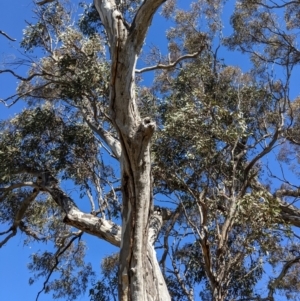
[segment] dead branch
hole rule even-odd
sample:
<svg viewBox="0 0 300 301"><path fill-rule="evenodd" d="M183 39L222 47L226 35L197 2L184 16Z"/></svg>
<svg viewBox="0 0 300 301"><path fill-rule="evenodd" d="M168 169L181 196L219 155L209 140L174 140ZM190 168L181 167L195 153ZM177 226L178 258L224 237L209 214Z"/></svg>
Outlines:
<svg viewBox="0 0 300 301"><path fill-rule="evenodd" d="M59 247L55 255L55 263L49 272L47 277L43 284L43 288L39 291L37 295L36 300L37 301L41 293L45 290L51 276L57 267L59 263L59 260L60 256L64 254L71 246L76 239L80 239L83 233L82 231L81 231L74 235L74 236L68 243L67 245L60 248Z"/></svg>
<svg viewBox="0 0 300 301"><path fill-rule="evenodd" d="M44 0L42 1L36 2L36 4L41 6L48 3L54 2L56 0Z"/></svg>
<svg viewBox="0 0 300 301"><path fill-rule="evenodd" d="M12 41L16 41L16 39L12 38L7 34L1 30L0 29L0 34L4 36L8 39Z"/></svg>
<svg viewBox="0 0 300 301"><path fill-rule="evenodd" d="M0 233L0 235L2 235L11 232L5 239L0 242L0 248L11 238L16 235L17 231L17 227L18 228L25 213L30 204L31 204L39 193L39 190L37 189L23 201L14 219L13 225L7 231Z"/></svg>
<svg viewBox="0 0 300 301"><path fill-rule="evenodd" d="M150 71L161 69L170 69L174 67L181 61L185 59L189 59L197 57L201 52L202 52L203 48L202 49L192 54L190 54L184 55L180 57L174 62L166 65L164 64L158 64L155 66L146 67L141 69L136 69L135 72L137 73L141 73L145 72Z"/></svg>

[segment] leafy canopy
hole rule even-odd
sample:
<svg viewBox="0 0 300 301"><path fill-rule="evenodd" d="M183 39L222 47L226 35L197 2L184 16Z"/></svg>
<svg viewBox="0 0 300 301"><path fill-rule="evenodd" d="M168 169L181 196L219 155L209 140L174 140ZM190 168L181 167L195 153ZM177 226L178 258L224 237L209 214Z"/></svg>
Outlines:
<svg viewBox="0 0 300 301"><path fill-rule="evenodd" d="M230 300L272 300L279 293L292 300L297 300L299 293L299 239L298 232L300 212L298 208L299 186L299 99L292 99L290 91L295 88L290 85L292 72L298 65L300 56L298 48L299 6L297 2L237 1L231 20L233 35L222 38L223 4L219 1L190 1L188 9L177 6L174 0L168 0L162 8L161 15L173 24L166 34L169 55L163 55L156 44L143 57L144 68L138 70L135 91L141 113L156 120L157 130L152 141L152 167L154 200L165 219L155 245L158 251L159 262L173 300ZM42 291L53 293L53 298L75 299L93 282L89 297L94 301L116 300L118 254L103 259L101 267L102 279L96 283L91 265L84 261L85 246L84 233L67 224L63 207L41 184L49 183L54 189L61 190L66 186L77 189L76 208L81 208L87 201L90 213L116 224L120 223L122 203L118 143L118 134L111 119L109 107L110 63L106 33L93 4L80 3L81 14L75 23L71 5L53 1L36 8L36 23L27 25L20 45L29 58L30 66L25 77L18 75L15 70L4 69L1 73L10 72L20 80L16 94L2 101L8 103L23 100L27 104L21 113L0 123L0 221L9 228L2 234L1 247L20 230L26 234L25 244L34 241L47 242L51 249L32 255L29 269L34 272L30 285L42 276L45 281ZM252 68L246 73L241 67L228 65L219 53L221 49L225 59L229 49L239 50L252 60ZM143 1L127 0L117 6L129 25ZM142 75L151 64L156 75L152 85L144 86ZM38 59L31 57L38 50L44 54ZM292 173L296 183L291 182L286 175ZM216 287L222 299L216 299ZM267 287L267 291L261 292L261 286ZM277 167L270 161L276 161Z"/></svg>

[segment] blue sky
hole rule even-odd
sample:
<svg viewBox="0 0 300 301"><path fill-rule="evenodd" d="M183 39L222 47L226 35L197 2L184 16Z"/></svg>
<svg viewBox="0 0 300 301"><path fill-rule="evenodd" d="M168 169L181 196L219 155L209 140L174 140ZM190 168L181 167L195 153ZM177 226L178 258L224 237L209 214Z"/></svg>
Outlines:
<svg viewBox="0 0 300 301"><path fill-rule="evenodd" d="M7 301L31 301L35 300L37 293L42 287L42 281L29 287L28 280L30 275L27 269L30 254L44 248L42 244L34 244L23 247L23 235L18 235L7 243L7 245L0 250L0 260L1 264L0 275L0 300ZM18 41L12 43L0 35L0 62L13 55L19 57L18 47L22 36L22 31L26 25L25 20L31 20L33 6L31 0L23 0L21 1L13 0L1 1L0 6L0 29ZM103 256L108 255L115 251L109 244L86 234L88 249L87 260L92 262L95 271L99 273L101 259ZM162 51L167 51L165 40L165 30L168 24L162 21L161 17L157 15L150 30L149 37L146 42L146 47L152 43L162 46ZM0 75L0 98L13 94L16 87L16 80L10 76L6 76ZM242 56L237 53L226 53L226 63L241 66L245 69L249 66L246 60ZM0 104L0 119L6 119L21 110L23 104L21 102L9 109ZM51 295L42 294L39 299L41 301L48 301L53 300ZM296 72L292 79L296 83L300 73ZM86 296L80 296L78 300L86 301L90 299ZM152 76L148 75L145 82L151 81ZM0 232L7 229L0 225ZM182 0L179 3L190 3ZM299 93L295 89L294 94ZM231 10L224 13L229 14ZM229 10L233 9L229 5ZM228 32L228 27L224 30ZM23 72L21 68L19 72Z"/></svg>

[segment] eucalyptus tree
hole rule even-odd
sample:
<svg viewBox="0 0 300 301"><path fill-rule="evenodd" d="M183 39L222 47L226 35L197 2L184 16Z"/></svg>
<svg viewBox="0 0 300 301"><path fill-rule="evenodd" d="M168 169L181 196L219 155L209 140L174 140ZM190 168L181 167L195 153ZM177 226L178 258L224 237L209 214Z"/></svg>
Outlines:
<svg viewBox="0 0 300 301"><path fill-rule="evenodd" d="M54 297L66 297L71 300L85 290L93 272L91 265L84 262L85 245L82 238L84 233L93 235L119 248L119 253L102 260L103 279L91 290L91 300L116 300L117 290L119 300L274 300L277 292L284 292L288 298L296 298L299 291L299 238L293 227L300 227L300 212L295 203L299 195L299 188L277 172L268 162L268 155L282 145L281 151L272 155L284 171L286 162L293 160L296 176L299 126L298 100L293 101L289 95L291 71L297 64L296 31L297 23L290 5L247 1L238 3L232 18L234 34L226 39L215 39L222 36L221 1L191 1L190 10L176 8L175 1L153 0L95 0L94 5L80 4L83 13L74 26L72 5L55 1L40 1L35 10L37 22L25 28L21 46L27 54L23 64L29 66L28 73L22 76L13 69L2 69L0 73L8 73L20 80L16 93L1 101L9 106L23 99L27 104L23 111L12 118L1 122L0 153L1 171L0 202L1 222L9 227L2 235L1 247L20 231L26 234L26 241L52 242L55 250L33 255L29 268L46 281L40 293L53 291ZM167 34L168 55L163 55L156 46L144 55L145 66L140 69L135 68L153 17L162 5L161 16L174 21ZM255 69L245 74L237 66L228 66L219 58L217 42L250 53ZM280 8L288 10L286 28L280 29L276 24L275 11ZM156 70L154 84L143 88L140 75ZM284 75L275 78L269 64L276 64L285 70ZM65 182L80 190L77 198L62 188ZM45 55L37 60L29 54L40 47ZM80 208L79 196L90 204L89 213ZM275 275L262 276L268 269L268 264L272 265ZM259 289L264 281L267 288L263 293ZM160 250L158 258L154 247Z"/></svg>

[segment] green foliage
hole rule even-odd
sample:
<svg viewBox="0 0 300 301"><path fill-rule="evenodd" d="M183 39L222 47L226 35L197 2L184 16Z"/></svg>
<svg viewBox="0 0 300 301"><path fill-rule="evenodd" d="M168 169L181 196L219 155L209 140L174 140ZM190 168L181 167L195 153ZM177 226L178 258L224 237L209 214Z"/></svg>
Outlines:
<svg viewBox="0 0 300 301"><path fill-rule="evenodd" d="M35 24L29 24L27 28L23 32L23 38L20 45L27 51L34 51L34 49L38 47L43 48L47 46L46 50L49 50L52 35L56 33L57 28L65 29L66 21L70 21L70 15L65 10L62 4L56 1L46 6L42 6L37 13L40 17L39 21Z"/></svg>
<svg viewBox="0 0 300 301"><path fill-rule="evenodd" d="M79 5L83 8L83 12L81 16L78 21L78 25L81 32L85 35L89 36L93 36L97 33L98 33L102 26L101 19L100 21L99 15L94 5L95 4L88 4L83 2Z"/></svg>
<svg viewBox="0 0 300 301"><path fill-rule="evenodd" d="M163 98L156 101L155 106L161 114L158 119L159 127L153 149L155 192L175 196L170 198L185 208L178 222L179 226L172 235L177 242L173 257L173 265L181 269L180 274L187 289L194 287L195 283L210 290L210 286L205 276L205 263L200 243L190 244L183 225L189 224L196 233L203 222L198 210L199 204L197 199L202 196L204 203L203 210L207 220L206 225L213 270L230 274L232 278L223 288L226 298L233 299L242 296L252 297L256 286L263 274L266 250L275 250L280 247L281 242L274 234L278 225L281 210L277 201L267 190L256 189L250 184L252 180L262 174L261 164L254 164L250 172L248 172L249 163L259 152L257 148L258 143L263 140L280 125L280 107L273 88L258 81L251 73L243 74L238 68L227 66L208 55L178 68L172 75L163 73L156 78ZM236 201L235 213L227 240L227 245L220 250L220 236L219 232L230 217L230 209ZM168 276L168 283L173 298L180 300L183 296L176 284L176 277ZM204 301L213 297L201 295ZM255 211L255 215L248 214ZM194 247L199 252L193 251ZM283 228L284 232L289 228Z"/></svg>
<svg viewBox="0 0 300 301"><path fill-rule="evenodd" d="M58 274L58 279L55 279L44 284L43 290L46 294L53 290L53 299L66 298L66 300L73 300L86 291L87 287L94 275L94 273L90 264L85 264L83 258L85 251L85 246L83 242L79 241L77 244L71 240L66 239L64 246L59 248L54 254L47 251L31 255L31 262L28 266L29 270L35 273L33 278L29 278L29 283L32 284L41 277L44 277L48 280L52 273Z"/></svg>
<svg viewBox="0 0 300 301"><path fill-rule="evenodd" d="M1 131L3 133L0 139L0 161L3 168L1 172L2 178L14 170L30 170L38 172L47 168L56 174L65 169L65 177L77 177L77 181L80 182L80 178L85 177L90 173L89 169L86 165L93 157L96 161L97 151L97 146L90 130L76 119L76 114L65 123L64 116L56 114L59 113L48 105L44 106L25 110L9 122L3 122Z"/></svg>
<svg viewBox="0 0 300 301"><path fill-rule="evenodd" d="M263 70L267 65L262 64L265 62L271 62L291 68L299 63L298 52L299 52L297 44L299 21L297 15L299 12L299 7L293 2L283 4L270 1L241 1L235 6L235 10L231 18L231 23L234 29L234 33L230 37L226 38L226 44L232 48L240 49L244 52L250 53L253 61L258 70Z"/></svg>
<svg viewBox="0 0 300 301"><path fill-rule="evenodd" d="M102 272L101 279L95 283L89 293L90 297L90 301L104 301L117 300L118 288L118 266L119 254L118 253L105 257L102 262L101 267Z"/></svg>

